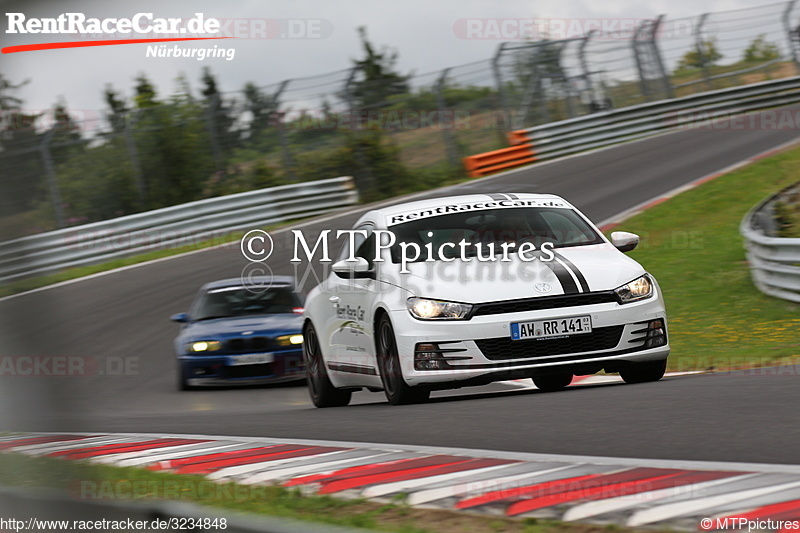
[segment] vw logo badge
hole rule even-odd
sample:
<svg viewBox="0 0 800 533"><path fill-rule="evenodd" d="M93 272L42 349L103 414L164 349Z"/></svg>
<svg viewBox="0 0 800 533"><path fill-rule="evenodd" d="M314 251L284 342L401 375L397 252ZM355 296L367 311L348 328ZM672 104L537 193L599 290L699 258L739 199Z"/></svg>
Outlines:
<svg viewBox="0 0 800 533"><path fill-rule="evenodd" d="M534 288L537 292L544 293L549 293L551 290L551 286L547 283L535 283Z"/></svg>

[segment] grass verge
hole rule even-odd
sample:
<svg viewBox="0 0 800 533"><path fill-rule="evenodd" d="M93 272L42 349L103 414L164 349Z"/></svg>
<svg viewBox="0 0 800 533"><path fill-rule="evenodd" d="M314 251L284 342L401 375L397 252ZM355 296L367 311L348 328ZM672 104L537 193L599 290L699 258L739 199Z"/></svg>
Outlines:
<svg viewBox="0 0 800 533"><path fill-rule="evenodd" d="M638 233L643 243L630 255L658 278L666 300L672 351L669 367L673 370L693 370L747 367L800 362L800 305L763 295L752 284L741 236L738 231L740 222L747 211L765 197L800 179L800 149L794 149L757 162L674 197L622 223L613 229Z"/></svg>
<svg viewBox="0 0 800 533"><path fill-rule="evenodd" d="M0 484L7 486L46 487L64 490L69 496L81 501L172 500L192 502L224 510L252 513L340 526L401 533L461 533L467 531L471 533L599 533L621 530L616 526L606 527L527 519L517 520L493 516L484 516L440 510L410 508L400 503L378 503L365 500L345 500L323 495L305 495L298 491L277 486L218 484L197 475L180 475L127 467L123 468L43 457L32 457L19 454L0 454Z"/></svg>

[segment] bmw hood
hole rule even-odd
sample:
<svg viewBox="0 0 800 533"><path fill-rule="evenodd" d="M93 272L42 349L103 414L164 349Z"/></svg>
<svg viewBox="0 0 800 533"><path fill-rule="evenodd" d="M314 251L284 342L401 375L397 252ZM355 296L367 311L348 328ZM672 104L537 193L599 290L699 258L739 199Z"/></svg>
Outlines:
<svg viewBox="0 0 800 533"><path fill-rule="evenodd" d="M302 315L285 313L269 315L222 318L196 322L190 324L185 331L187 335L207 337L218 335L227 336L233 334L240 334L244 332L251 332L272 335L278 335L295 333L300 331L302 327Z"/></svg>
<svg viewBox="0 0 800 533"><path fill-rule="evenodd" d="M465 262L458 260L450 262L420 262L408 264L409 274L402 274L399 285L407 289L412 295L437 299L473 303L612 290L633 280L645 273L643 267L608 243L597 245L561 248L555 249L555 258L551 261L536 260L529 262L522 261L515 253L508 254L511 261L505 262L500 261L501 255L496 256L498 260L494 262L482 262L475 259Z"/></svg>

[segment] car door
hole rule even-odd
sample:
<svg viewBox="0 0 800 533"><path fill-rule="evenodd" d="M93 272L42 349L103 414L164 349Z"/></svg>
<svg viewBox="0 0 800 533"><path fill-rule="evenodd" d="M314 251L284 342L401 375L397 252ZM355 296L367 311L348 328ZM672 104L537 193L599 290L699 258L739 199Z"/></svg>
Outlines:
<svg viewBox="0 0 800 533"><path fill-rule="evenodd" d="M333 353L332 361L335 367L345 374L352 374L352 383L361 382L357 375L377 375L377 370L374 366L372 334L372 305L376 285L375 274L375 240L374 227L370 222L355 228L366 233L354 235L353 242L354 249L353 256L367 261L371 271L348 275L332 273L330 282L331 292L331 301L336 319L331 338ZM337 261L348 259L350 253L349 240L344 245Z"/></svg>

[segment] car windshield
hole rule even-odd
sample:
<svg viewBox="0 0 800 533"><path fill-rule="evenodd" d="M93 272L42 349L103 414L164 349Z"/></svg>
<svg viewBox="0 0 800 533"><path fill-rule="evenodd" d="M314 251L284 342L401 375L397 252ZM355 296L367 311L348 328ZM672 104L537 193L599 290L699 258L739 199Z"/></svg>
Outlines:
<svg viewBox="0 0 800 533"><path fill-rule="evenodd" d="M422 247L430 242L437 251L442 244L453 243L441 250L444 258L455 258L460 256L459 242L467 242L466 257L477 255L477 243L486 246L494 243L494 254L503 253L499 244L511 243L515 246L524 242L533 243L538 250L544 242L551 242L554 248L599 244L604 242L598 233L575 211L567 208L521 207L487 210L465 213L452 213L403 223L390 227L397 239L392 251L392 260L397 263L400 255L399 242L414 243ZM423 261L428 256L421 254L417 261Z"/></svg>
<svg viewBox="0 0 800 533"><path fill-rule="evenodd" d="M206 320L218 318L287 313L296 313L303 306L299 297L290 287L270 288L261 292L254 291L243 287L233 286L210 289L200 296L193 307L191 314L193 320Z"/></svg>

